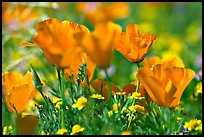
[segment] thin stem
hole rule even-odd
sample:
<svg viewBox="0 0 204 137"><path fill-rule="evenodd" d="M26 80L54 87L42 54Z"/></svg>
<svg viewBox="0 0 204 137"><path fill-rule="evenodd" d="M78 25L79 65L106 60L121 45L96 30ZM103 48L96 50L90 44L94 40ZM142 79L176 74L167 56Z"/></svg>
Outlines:
<svg viewBox="0 0 204 137"><path fill-rule="evenodd" d="M108 83L108 88L109 100L111 100L112 92L111 80L109 76L108 75L107 69L104 69ZM109 102L110 104L110 101Z"/></svg>
<svg viewBox="0 0 204 137"><path fill-rule="evenodd" d="M138 92L139 91L140 83L139 79L137 83L136 92ZM136 71L138 71L140 67L138 62L137 64L138 70Z"/></svg>
<svg viewBox="0 0 204 137"><path fill-rule="evenodd" d="M62 99L61 114L61 128L62 128L66 127L64 125L64 112L65 106L64 93L65 89L64 88L65 81L64 80L64 69L61 69L62 73L62 77L61 78L60 69L57 69L59 82L60 86L61 95Z"/></svg>

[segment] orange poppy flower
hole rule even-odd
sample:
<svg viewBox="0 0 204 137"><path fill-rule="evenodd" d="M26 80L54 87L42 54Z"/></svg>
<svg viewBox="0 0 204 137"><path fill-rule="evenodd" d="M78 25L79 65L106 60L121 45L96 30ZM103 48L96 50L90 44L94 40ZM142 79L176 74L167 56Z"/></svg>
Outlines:
<svg viewBox="0 0 204 137"><path fill-rule="evenodd" d="M129 24L126 28L126 32L121 32L120 38L115 46L115 49L122 54L125 58L131 62L136 63L141 62L144 58L155 40L156 40L156 36L151 34L140 34L140 32L139 28L137 24Z"/></svg>
<svg viewBox="0 0 204 137"><path fill-rule="evenodd" d="M79 55L81 56L77 56L77 58L75 60L75 64L72 65L64 70L64 72L67 77L67 79L69 79L68 76L69 75L73 73L74 75L74 83L76 80L77 76L79 73L79 69L80 65L84 64L82 63L87 63L87 65L86 72L88 76L88 80L90 81L91 80L94 73L95 68L96 66L90 59L87 55L83 54Z"/></svg>
<svg viewBox="0 0 204 137"><path fill-rule="evenodd" d="M127 17L129 14L129 7L127 3L123 2L106 3L98 2L80 2L76 4L77 7L76 7L78 11L83 13L83 14L87 20L93 23L104 22L109 21L113 21L122 18Z"/></svg>
<svg viewBox="0 0 204 137"><path fill-rule="evenodd" d="M2 21L3 25L12 25L10 24L16 25L12 23L19 23L23 25L24 25L28 22L30 21L34 21L36 19L40 16L39 12L36 10L35 10L27 5L22 3L19 4L19 3L15 5L11 5L11 3L9 2L2 2Z"/></svg>
<svg viewBox="0 0 204 137"><path fill-rule="evenodd" d="M195 74L194 70L184 68L181 59L177 58L169 59L164 62L158 63L159 58L152 58L145 60L144 61L144 67L139 69L136 76L141 83L144 87L149 96L150 96L151 100L161 106L166 106L170 108L174 108L179 102L183 92L193 78ZM155 62L156 63L151 65L147 63L153 63L151 62Z"/></svg>
<svg viewBox="0 0 204 137"><path fill-rule="evenodd" d="M76 59L78 55L79 57L83 52L82 48L79 46L75 38L74 39L74 34L81 31L88 33L89 33L89 30L85 26L71 22L67 21L60 22L59 20L55 19L47 19L37 24L36 27L37 32L35 36L33 37L33 41L37 44L31 44L27 42L22 43L20 47L27 46L37 46L41 48L44 53L45 56L49 63L55 65L60 68L65 68L75 63L75 57Z"/></svg>
<svg viewBox="0 0 204 137"><path fill-rule="evenodd" d="M112 60L112 58L113 48L115 44L119 37L119 35L122 29L119 25L112 22L104 22L102 23L98 23L95 25L95 29L91 34L85 33L79 33L76 35L75 35L78 40L79 42L80 40L80 45L84 48L87 54L93 62L97 65L102 68L105 68L109 66Z"/></svg>
<svg viewBox="0 0 204 137"><path fill-rule="evenodd" d="M15 112L20 113L25 110L29 102L34 96L37 92L37 89L34 88L34 84L33 84L31 72L27 72L25 76L24 77L18 72L4 72L2 75L2 84L4 88L5 100L8 108L10 112L17 113ZM16 108L16 112L15 110Z"/></svg>

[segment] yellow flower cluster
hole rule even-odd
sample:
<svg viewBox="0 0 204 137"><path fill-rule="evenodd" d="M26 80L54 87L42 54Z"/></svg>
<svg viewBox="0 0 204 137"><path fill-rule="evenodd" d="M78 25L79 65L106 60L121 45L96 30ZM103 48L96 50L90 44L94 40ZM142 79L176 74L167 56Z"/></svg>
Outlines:
<svg viewBox="0 0 204 137"><path fill-rule="evenodd" d="M202 121L201 120L193 119L188 122L185 122L185 126L184 124L185 128L187 128L189 130L197 130L202 131Z"/></svg>

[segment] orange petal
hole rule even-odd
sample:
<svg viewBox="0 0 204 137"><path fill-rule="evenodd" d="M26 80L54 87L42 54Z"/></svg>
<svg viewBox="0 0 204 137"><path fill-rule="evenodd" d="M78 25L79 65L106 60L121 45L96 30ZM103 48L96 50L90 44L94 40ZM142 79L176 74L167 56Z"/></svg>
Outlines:
<svg viewBox="0 0 204 137"><path fill-rule="evenodd" d="M171 108L175 107L179 102L183 92L195 75L195 72L194 71L190 69L178 68L169 68L167 71L173 83L177 86L177 90L175 94L174 95L175 99L173 100L169 106ZM180 79L180 83L179 81L178 82L176 78ZM176 84L178 84L179 82L179 85ZM180 73L182 74L179 74Z"/></svg>
<svg viewBox="0 0 204 137"><path fill-rule="evenodd" d="M114 95L115 95L119 92L121 92L121 90L113 83L111 83L113 94Z"/></svg>
<svg viewBox="0 0 204 137"><path fill-rule="evenodd" d="M150 68L154 65L157 64L161 64L161 59L157 56L153 56L155 57L152 57L144 59L144 61L142 62L145 68L146 67Z"/></svg>
<svg viewBox="0 0 204 137"><path fill-rule="evenodd" d="M177 56L173 56L171 57L164 57L162 60L164 63L166 67L174 66L177 67L184 67L184 64L182 60Z"/></svg>
<svg viewBox="0 0 204 137"><path fill-rule="evenodd" d="M21 73L20 73L16 71L17 72L4 72L2 75L2 83L5 88L5 90L4 90L6 94L8 94L10 89L14 87L15 86L16 86L21 83L22 77Z"/></svg>
<svg viewBox="0 0 204 137"><path fill-rule="evenodd" d="M140 68L137 74L137 77L141 83L144 87L151 99L159 105L163 106L165 103L164 96L165 98L165 88L161 81L160 80L155 78L150 70L150 69L145 68L141 68L141 70Z"/></svg>
<svg viewBox="0 0 204 137"><path fill-rule="evenodd" d="M123 87L122 92L126 92L127 97L129 95L127 94L132 94L134 91L135 93L136 87L137 86L131 83L129 83L127 84Z"/></svg>
<svg viewBox="0 0 204 137"><path fill-rule="evenodd" d="M8 95L6 95L6 103L9 109L9 111L16 113L15 112L15 111L12 105L14 105L15 109L16 107L17 113L18 113L22 112L26 107L28 103L30 94L30 90L28 85L27 84L23 84L25 85L22 85L15 87L10 90Z"/></svg>
<svg viewBox="0 0 204 137"><path fill-rule="evenodd" d="M126 34L127 32L129 36L129 40L130 39L137 37L140 37L140 33L139 26L136 24L128 24L126 28Z"/></svg>

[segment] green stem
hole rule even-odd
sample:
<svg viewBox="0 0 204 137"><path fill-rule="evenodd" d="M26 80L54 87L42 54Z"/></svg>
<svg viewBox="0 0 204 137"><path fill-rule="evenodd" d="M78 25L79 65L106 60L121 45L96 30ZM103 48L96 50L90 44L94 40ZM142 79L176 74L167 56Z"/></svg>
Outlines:
<svg viewBox="0 0 204 137"><path fill-rule="evenodd" d="M62 73L62 75L60 75L60 69L57 69L59 82L60 86L61 96L62 100L61 113L61 128L65 128L64 123L64 117L65 103L64 92L65 90L64 86L65 84L65 80L64 77L65 79L64 74L64 69L61 69Z"/></svg>
<svg viewBox="0 0 204 137"><path fill-rule="evenodd" d="M139 79L137 83L136 92L138 92L139 91L140 83ZM138 71L140 67L138 62L137 65L138 70L136 71Z"/></svg>
<svg viewBox="0 0 204 137"><path fill-rule="evenodd" d="M111 100L112 95L112 91L111 80L109 76L108 75L107 69L104 69L106 76L108 84L108 88L109 100ZM109 102L110 104L110 101Z"/></svg>

